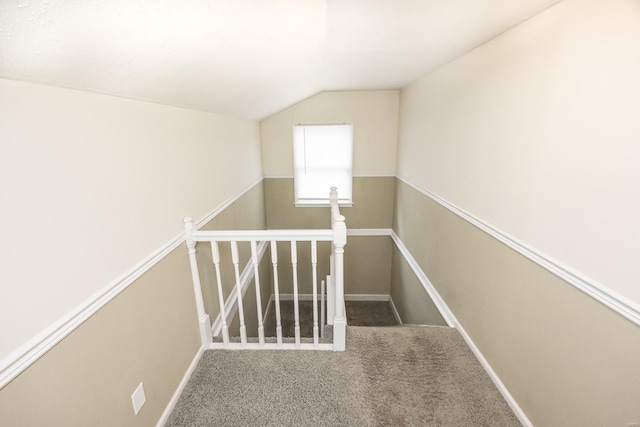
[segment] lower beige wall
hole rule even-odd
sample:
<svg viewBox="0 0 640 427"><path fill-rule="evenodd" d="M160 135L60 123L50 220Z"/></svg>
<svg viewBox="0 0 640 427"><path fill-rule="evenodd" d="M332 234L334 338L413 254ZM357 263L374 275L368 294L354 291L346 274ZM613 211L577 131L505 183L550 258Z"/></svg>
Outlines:
<svg viewBox="0 0 640 427"><path fill-rule="evenodd" d="M0 391L0 425L5 426L151 426L156 424L200 347L198 324L190 266L186 246L182 244L164 258ZM206 225L202 229L245 229L265 227L263 186L261 182L249 190ZM210 252L206 244L198 244L201 277L207 310L213 322L219 312ZM145 385L146 403L136 417L133 412L131 395L141 381ZM263 262L261 274L266 290L262 297L268 298L271 289L268 274L268 263ZM249 259L249 251L247 246L241 252L241 269ZM252 309L255 319L255 294L248 291L245 297L250 307L250 297L254 298ZM230 265L226 251L222 261ZM225 287L225 297L234 283Z"/></svg>
<svg viewBox="0 0 640 427"><path fill-rule="evenodd" d="M447 326L446 322L442 317L433 302L398 248L393 245L392 253L390 295L401 319L404 324Z"/></svg>
<svg viewBox="0 0 640 427"><path fill-rule="evenodd" d="M353 177L353 207L340 207L341 214L345 216L348 229L369 228L391 228L393 217L393 206L395 182L395 177ZM328 207L294 207L294 187L293 178L264 178L267 225L268 229L303 229L330 228L330 216Z"/></svg>
<svg viewBox="0 0 640 427"><path fill-rule="evenodd" d="M167 256L0 391L0 424L8 426L139 426L151 426L156 424L200 346L192 282L186 247L180 246ZM143 382L147 401L138 415L134 414L130 397L140 382Z"/></svg>
<svg viewBox="0 0 640 427"><path fill-rule="evenodd" d="M345 294L381 294L388 295L391 275L391 240L387 237L349 236L345 251ZM393 220L393 205L395 186L395 177L354 177L353 182L353 208L340 207L341 213L345 216L347 229L391 228ZM294 207L294 199L293 178L265 178L264 182L267 225L269 229L305 228L314 229L330 227L330 215L328 207ZM289 245L279 244L278 255L280 270L280 285L282 293L292 293L292 277ZM309 249L298 244L300 293L311 293L311 274ZM329 272L329 265L321 261L329 258L329 244L319 244L318 281L322 280Z"/></svg>
<svg viewBox="0 0 640 427"><path fill-rule="evenodd" d="M575 288L402 182L397 181L394 229L496 373L535 426L617 426L640 421L640 328Z"/></svg>
<svg viewBox="0 0 640 427"><path fill-rule="evenodd" d="M391 251L392 243L390 238L386 236L349 236L345 247L344 266L345 294L365 294L388 295L391 275ZM293 294L293 277L290 244L281 241L278 245L278 259L279 287L281 293ZM310 256L310 246L308 242L298 242L297 246L298 260L298 274L299 294L312 294L312 272ZM330 242L318 242L318 290L320 290L320 281L325 279L329 272Z"/></svg>

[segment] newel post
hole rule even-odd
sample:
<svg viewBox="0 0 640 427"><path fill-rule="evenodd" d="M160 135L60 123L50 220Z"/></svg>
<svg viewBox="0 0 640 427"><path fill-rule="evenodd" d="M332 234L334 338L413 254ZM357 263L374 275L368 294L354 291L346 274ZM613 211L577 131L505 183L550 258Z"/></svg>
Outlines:
<svg viewBox="0 0 640 427"><path fill-rule="evenodd" d="M204 347L208 347L211 342L212 344L212 332L210 318L205 309L199 274L196 253L196 243L193 238L194 226L191 217L186 217L184 220L185 238L188 250L195 296L197 312L198 316L201 340Z"/></svg>
<svg viewBox="0 0 640 427"><path fill-rule="evenodd" d="M345 217L339 214L336 188L332 186L331 191L332 216L334 269L335 276L334 279L334 295L335 299L334 310L333 337L334 341L334 351L344 351L346 347L346 320L344 296L344 247L347 241L347 231L345 221Z"/></svg>

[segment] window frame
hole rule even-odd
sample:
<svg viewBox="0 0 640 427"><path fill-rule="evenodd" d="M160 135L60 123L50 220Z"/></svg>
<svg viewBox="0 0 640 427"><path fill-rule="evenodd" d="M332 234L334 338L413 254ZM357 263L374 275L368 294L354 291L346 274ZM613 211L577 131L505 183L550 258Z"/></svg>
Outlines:
<svg viewBox="0 0 640 427"><path fill-rule="evenodd" d="M309 122L295 123L292 127L292 151L294 190L294 206L299 207L325 207L330 205L329 194L329 188L325 197L319 198L299 198L299 181L297 177L300 166L297 165L297 149L296 128L300 127L331 126L348 126L350 130L349 134L350 142L349 150L350 160L348 171L343 171L348 173L349 189L348 188L349 197L342 197L343 192L338 187L339 206L344 207L351 207L353 204L353 164L354 142L354 127L353 122L342 121L340 122Z"/></svg>

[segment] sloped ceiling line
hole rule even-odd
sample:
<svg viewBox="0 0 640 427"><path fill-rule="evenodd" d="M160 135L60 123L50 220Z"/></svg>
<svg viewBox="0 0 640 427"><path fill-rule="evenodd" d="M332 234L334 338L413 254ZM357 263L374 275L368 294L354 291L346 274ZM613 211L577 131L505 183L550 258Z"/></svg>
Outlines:
<svg viewBox="0 0 640 427"><path fill-rule="evenodd" d="M215 0L125 0L72 2L59 0L18 1L0 1L0 77L100 93L253 119L262 119L318 92L336 90L398 89L558 2L554 0L404 0L400 1L376 0Z"/></svg>

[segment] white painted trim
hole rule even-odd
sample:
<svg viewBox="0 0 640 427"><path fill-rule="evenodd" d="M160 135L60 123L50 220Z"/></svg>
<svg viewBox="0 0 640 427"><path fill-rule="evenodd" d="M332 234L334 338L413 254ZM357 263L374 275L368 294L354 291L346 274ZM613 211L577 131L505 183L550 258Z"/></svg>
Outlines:
<svg viewBox="0 0 640 427"><path fill-rule="evenodd" d="M479 349L475 344L464 328L460 324L454 317L455 327L459 331L463 338L498 389L508 404L523 426L528 427L533 427L532 423L507 388L502 382L487 360L484 357Z"/></svg>
<svg viewBox="0 0 640 427"><path fill-rule="evenodd" d="M388 294L345 294L344 297L345 301L389 301L390 297ZM310 294L298 294L298 301L312 301L314 295ZM280 301L293 301L294 298L293 294L280 294ZM272 294L270 302L274 299L274 295ZM320 298L318 295L318 301Z"/></svg>
<svg viewBox="0 0 640 427"><path fill-rule="evenodd" d="M300 343L299 345L294 343L284 343L280 345L276 343L267 343L263 344L255 343L249 343L245 344L237 343L231 343L227 344L214 342L209 345L209 349L214 350L309 350L318 351L316 350L330 351L334 350L333 344L325 343L321 343L317 345L312 343Z"/></svg>
<svg viewBox="0 0 640 427"><path fill-rule="evenodd" d="M240 285L243 299L248 290L255 273L251 259L249 259L240 276ZM234 317L238 309L237 292L237 287L234 286L229 295L225 304L225 311L227 319L227 324L230 324ZM222 329L222 318L220 312L212 324L212 336L215 337L219 336ZM261 262L268 246L268 242L263 241L258 244L257 251L258 263Z"/></svg>
<svg viewBox="0 0 640 427"><path fill-rule="evenodd" d="M354 178L365 178L392 177L396 177L395 173L353 173L352 176ZM265 175L264 178L269 179L292 179L295 177L292 175Z"/></svg>
<svg viewBox="0 0 640 427"><path fill-rule="evenodd" d="M392 235L392 239L410 266L449 326L455 328L459 331L463 338L496 386L511 408L522 424L526 427L533 427L533 425L517 402L492 368L461 324L453 314L408 250L395 231Z"/></svg>
<svg viewBox="0 0 640 427"><path fill-rule="evenodd" d="M163 427L166 423L177 402L188 382L202 356L206 347L200 347L191 363L185 373L182 379L167 405L160 418L155 427Z"/></svg>
<svg viewBox="0 0 640 427"><path fill-rule="evenodd" d="M395 173L354 173L353 172L352 177L357 178L371 178L390 177L395 177Z"/></svg>
<svg viewBox="0 0 640 427"><path fill-rule="evenodd" d="M309 241L313 240L320 241L333 241L333 231L330 229L295 229L291 230L277 229L270 229L268 230L232 230L210 231L193 231L192 236L194 241L199 242L226 241L234 241L238 242L245 241L269 241L273 240L280 241L290 241L294 240L303 241Z"/></svg>
<svg viewBox="0 0 640 427"><path fill-rule="evenodd" d="M347 229L347 236L356 236L354 237L361 236L367 237L382 236L386 236L391 237L392 229Z"/></svg>
<svg viewBox="0 0 640 427"><path fill-rule="evenodd" d="M433 193L409 182L400 177L396 177L401 181L467 221L514 250L593 298L640 327L640 305L634 302L594 280L582 274L512 236L502 231Z"/></svg>
<svg viewBox="0 0 640 427"><path fill-rule="evenodd" d="M391 296L390 294L389 296L389 302L391 306L392 311L398 323L398 325L402 326L403 324L402 320L397 309Z"/></svg>
<svg viewBox="0 0 640 427"><path fill-rule="evenodd" d="M89 298L20 347L4 358L0 363L0 389L6 385L98 311L180 245L184 242L184 233L180 233L151 254L125 272ZM217 207L196 223L198 227L204 225L262 181L262 177L240 193Z"/></svg>
<svg viewBox="0 0 640 427"><path fill-rule="evenodd" d="M271 294L271 295L267 303L266 308L264 311L263 320L262 318L263 325L266 323L271 309L272 304L274 304L274 294Z"/></svg>
<svg viewBox="0 0 640 427"><path fill-rule="evenodd" d="M391 296L387 294L344 294L344 301L389 301Z"/></svg>
<svg viewBox="0 0 640 427"><path fill-rule="evenodd" d="M241 192L235 196L229 199L225 202L213 210L203 218L195 223L196 230L200 228L205 225L236 201L242 197L254 187L259 184L263 181L264 177L261 177L255 181L247 187Z"/></svg>
<svg viewBox="0 0 640 427"><path fill-rule="evenodd" d="M330 204L328 199L326 203L303 203L297 202L293 203L294 207L301 208L326 208L330 207ZM339 207L351 208L355 204L351 201L347 202L339 202Z"/></svg>
<svg viewBox="0 0 640 427"><path fill-rule="evenodd" d="M396 233L393 231L391 236L396 246L403 256L426 291L448 326L452 327L455 325L454 316L433 285L426 276L417 262L412 256L409 251Z"/></svg>

